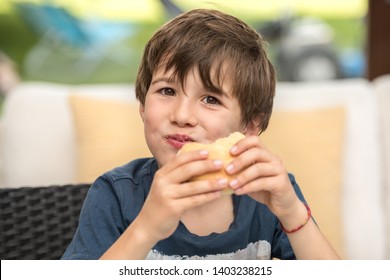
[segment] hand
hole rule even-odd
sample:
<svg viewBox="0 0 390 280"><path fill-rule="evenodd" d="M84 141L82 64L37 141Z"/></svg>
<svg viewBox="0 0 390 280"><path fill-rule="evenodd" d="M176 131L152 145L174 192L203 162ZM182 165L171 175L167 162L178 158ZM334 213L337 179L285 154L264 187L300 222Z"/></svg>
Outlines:
<svg viewBox="0 0 390 280"><path fill-rule="evenodd" d="M258 136L248 136L241 140L231 149L231 153L234 157L233 161L226 168L226 172L236 177L229 184L235 191L237 195L247 194L254 199L267 205L270 210L278 219L283 226L288 229L294 229L307 222L305 226L297 232L292 234L286 234L290 242L295 254L298 259L339 259L337 253L323 235L315 224L312 219L307 220L308 215L307 210L296 194L292 185L289 179L288 174L281 160L269 151L260 140Z"/></svg>
<svg viewBox="0 0 390 280"><path fill-rule="evenodd" d="M261 141L258 136L248 136L241 140L231 149L231 153L235 158L226 168L226 172L236 177L229 183L230 187L234 189L237 195L247 194L257 201L267 205L272 212L281 220L285 217L287 218L300 204L297 196L291 184L286 170L281 160L269 151Z"/></svg>
<svg viewBox="0 0 390 280"><path fill-rule="evenodd" d="M214 200L221 196L221 190L227 187L227 180L220 180L216 182L210 181L199 181L189 182L190 178L206 173L216 171L222 169L223 163L220 161L214 161L207 159L209 152L199 150L186 153L180 154L172 160L168 162L156 172L149 194L141 211L137 219L138 225L142 221L146 233L150 235L156 242L170 236L175 230L183 213L189 209Z"/></svg>

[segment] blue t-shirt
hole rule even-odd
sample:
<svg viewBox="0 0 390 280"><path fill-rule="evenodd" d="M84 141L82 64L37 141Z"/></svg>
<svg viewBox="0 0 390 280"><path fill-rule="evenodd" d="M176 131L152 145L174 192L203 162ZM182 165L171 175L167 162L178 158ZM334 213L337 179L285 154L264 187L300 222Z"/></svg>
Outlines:
<svg viewBox="0 0 390 280"><path fill-rule="evenodd" d="M79 224L72 241L64 254L63 259L99 259L109 247L114 243L134 220L139 213L149 192L154 175L158 168L155 158L145 158L133 161L123 166L114 169L100 176L92 185L86 198L80 214ZM267 206L257 202L246 195L240 196L233 195L234 220L227 231L222 233L213 233L207 236L199 236L188 231L184 224L180 222L178 227L169 238L159 241L149 253L146 259L268 259L272 258L287 259L296 259L286 234L282 231L278 219L269 211ZM302 194L293 176L289 174L290 180L299 198L304 201Z"/></svg>

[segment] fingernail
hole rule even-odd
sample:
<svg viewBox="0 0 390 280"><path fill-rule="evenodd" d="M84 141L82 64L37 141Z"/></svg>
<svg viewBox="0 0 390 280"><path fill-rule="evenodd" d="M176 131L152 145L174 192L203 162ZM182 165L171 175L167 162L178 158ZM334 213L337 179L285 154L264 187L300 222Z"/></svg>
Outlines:
<svg viewBox="0 0 390 280"><path fill-rule="evenodd" d="M235 179L231 181L230 180L229 186L233 188L233 189L237 187L238 183L238 181L239 180Z"/></svg>
<svg viewBox="0 0 390 280"><path fill-rule="evenodd" d="M234 154L236 152L237 148L237 146L233 146L230 150L230 152Z"/></svg>
<svg viewBox="0 0 390 280"><path fill-rule="evenodd" d="M228 184L228 180L225 178L219 178L217 182L219 186L226 186Z"/></svg>
<svg viewBox="0 0 390 280"><path fill-rule="evenodd" d="M206 150L200 150L200 154L206 156L204 155L208 155L208 151Z"/></svg>
<svg viewBox="0 0 390 280"><path fill-rule="evenodd" d="M226 168L226 172L230 173L233 169L234 168L233 164L229 164Z"/></svg>
<svg viewBox="0 0 390 280"><path fill-rule="evenodd" d="M223 163L221 160L214 160L214 162L213 162L216 167L222 167Z"/></svg>

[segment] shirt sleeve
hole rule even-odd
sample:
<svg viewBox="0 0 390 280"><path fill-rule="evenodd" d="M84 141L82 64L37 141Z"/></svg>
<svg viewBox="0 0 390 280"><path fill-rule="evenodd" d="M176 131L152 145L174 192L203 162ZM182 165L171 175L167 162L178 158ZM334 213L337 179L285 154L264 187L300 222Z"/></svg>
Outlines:
<svg viewBox="0 0 390 280"><path fill-rule="evenodd" d="M97 179L92 185L85 200L80 214L78 227L72 240L61 259L86 259L90 260L99 259L104 253L120 236L125 229L121 210L117 195L114 190L112 182L107 178L103 176Z"/></svg>

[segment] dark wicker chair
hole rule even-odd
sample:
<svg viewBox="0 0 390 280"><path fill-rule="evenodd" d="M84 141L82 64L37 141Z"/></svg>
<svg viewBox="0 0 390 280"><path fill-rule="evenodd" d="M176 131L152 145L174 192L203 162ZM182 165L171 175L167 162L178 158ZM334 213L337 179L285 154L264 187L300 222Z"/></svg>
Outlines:
<svg viewBox="0 0 390 280"><path fill-rule="evenodd" d="M0 189L0 239L1 243L0 252L0 259L38 260L42 259L45 260L60 259L70 242L76 229L78 222L80 210L90 185L88 184L82 184L80 185L52 186L48 187L28 187Z"/></svg>

